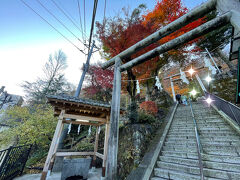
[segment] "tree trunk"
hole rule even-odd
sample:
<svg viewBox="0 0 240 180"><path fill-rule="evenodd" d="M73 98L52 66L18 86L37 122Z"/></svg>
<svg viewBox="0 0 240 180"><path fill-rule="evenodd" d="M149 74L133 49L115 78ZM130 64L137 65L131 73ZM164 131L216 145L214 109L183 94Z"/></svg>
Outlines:
<svg viewBox="0 0 240 180"><path fill-rule="evenodd" d="M129 69L128 71L127 69L128 82L127 86L127 90L130 96L130 98L129 113L128 117L130 121L132 124L137 122L138 120L137 106L136 99L136 77L133 73L131 69Z"/></svg>
<svg viewBox="0 0 240 180"><path fill-rule="evenodd" d="M217 54L228 66L231 72L235 74L235 73L237 69L237 67L233 64L231 64L233 63L229 61L229 57L228 59L225 54L224 54L220 48L218 48L216 54L217 52Z"/></svg>

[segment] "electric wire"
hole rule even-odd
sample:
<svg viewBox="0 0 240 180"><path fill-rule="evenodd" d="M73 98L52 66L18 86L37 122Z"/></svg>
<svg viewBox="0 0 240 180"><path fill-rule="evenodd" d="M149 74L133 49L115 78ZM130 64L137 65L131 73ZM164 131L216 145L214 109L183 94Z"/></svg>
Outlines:
<svg viewBox="0 0 240 180"><path fill-rule="evenodd" d="M63 37L76 48L81 52L84 54L86 54L82 51L84 50L82 50L70 40L58 30L51 24L42 16L37 12L28 4L23 0L20 0L24 5L30 9L36 14L44 21L50 26Z"/></svg>
<svg viewBox="0 0 240 180"><path fill-rule="evenodd" d="M58 21L62 26L66 29L76 38L78 39L76 40L79 40L84 46L84 44L71 30L60 20L47 8L38 0L36 0L44 9Z"/></svg>
<svg viewBox="0 0 240 180"><path fill-rule="evenodd" d="M81 32L83 32L81 30L76 24L66 13L54 0L51 0L54 5L68 18L77 29Z"/></svg>
<svg viewBox="0 0 240 180"><path fill-rule="evenodd" d="M82 33L82 37L84 41L83 29L82 22L81 14L80 5L80 4L79 0L77 0L78 6L79 17L80 25Z"/></svg>

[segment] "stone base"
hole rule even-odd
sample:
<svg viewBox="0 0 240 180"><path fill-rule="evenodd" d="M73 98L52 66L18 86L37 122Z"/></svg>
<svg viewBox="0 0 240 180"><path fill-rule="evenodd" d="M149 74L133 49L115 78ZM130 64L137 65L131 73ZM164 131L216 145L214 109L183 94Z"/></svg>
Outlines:
<svg viewBox="0 0 240 180"><path fill-rule="evenodd" d="M74 159L64 159L63 162L63 166L62 171L61 180L64 180L69 177L74 176L81 176L84 178L82 179L87 179L88 174L90 166L92 159L90 158L76 158Z"/></svg>

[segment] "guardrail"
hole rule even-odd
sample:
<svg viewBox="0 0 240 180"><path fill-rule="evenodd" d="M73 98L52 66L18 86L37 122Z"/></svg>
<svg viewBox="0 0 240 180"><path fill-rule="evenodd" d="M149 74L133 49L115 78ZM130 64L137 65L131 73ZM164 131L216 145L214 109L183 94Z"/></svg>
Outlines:
<svg viewBox="0 0 240 180"><path fill-rule="evenodd" d="M23 145L25 146L21 146L15 147L11 146L7 149L0 151L0 180L10 180L17 176L22 174L23 171L27 160L32 146L30 145Z"/></svg>
<svg viewBox="0 0 240 180"><path fill-rule="evenodd" d="M202 159L201 154L203 151L202 146L200 140L199 134L198 132L196 120L194 115L192 105L191 100L189 97L189 102L192 116L193 122L194 120L194 127L196 140L197 146L198 157L199 163L200 172L201 180L204 180L203 167Z"/></svg>
<svg viewBox="0 0 240 180"><path fill-rule="evenodd" d="M205 96L206 98L210 97L213 100L212 103L213 104L217 107L217 109L222 111L223 112L233 120L240 126L240 108L237 106L217 96L205 91Z"/></svg>

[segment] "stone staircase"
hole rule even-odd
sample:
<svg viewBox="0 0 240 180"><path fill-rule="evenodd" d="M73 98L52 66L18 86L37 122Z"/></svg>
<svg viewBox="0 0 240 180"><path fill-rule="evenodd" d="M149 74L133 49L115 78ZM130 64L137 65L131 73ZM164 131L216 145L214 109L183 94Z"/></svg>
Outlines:
<svg viewBox="0 0 240 180"><path fill-rule="evenodd" d="M219 179L240 180L240 135L228 124L225 121L213 108L206 107L201 103L192 103L193 110L198 127L198 130L203 150L202 154L204 179L214 180L215 179ZM158 160L154 169L152 180L170 179L183 180L191 180L200 179L200 171L197 150L193 119L192 119L190 106L179 105L177 109L172 122Z"/></svg>

